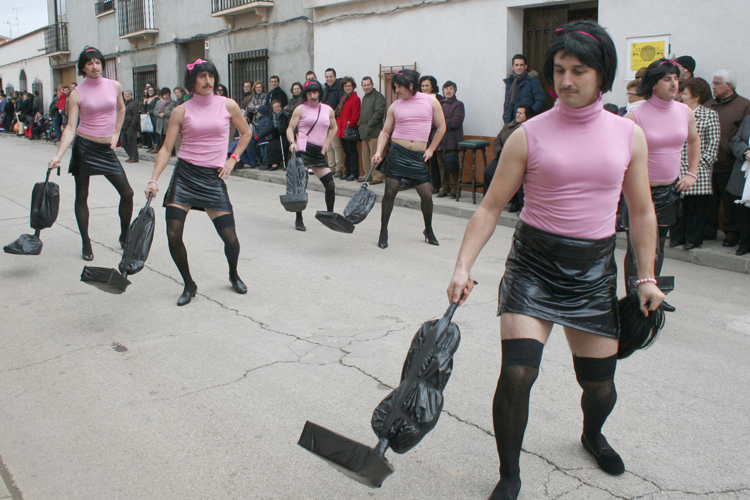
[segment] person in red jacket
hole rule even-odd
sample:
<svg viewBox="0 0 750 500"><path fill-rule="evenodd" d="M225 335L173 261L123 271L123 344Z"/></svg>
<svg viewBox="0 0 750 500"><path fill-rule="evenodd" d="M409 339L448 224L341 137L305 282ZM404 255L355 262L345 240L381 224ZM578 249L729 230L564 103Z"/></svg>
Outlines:
<svg viewBox="0 0 750 500"><path fill-rule="evenodd" d="M349 126L358 132L358 123L360 115L361 105L361 101L355 90L357 85L351 76L346 76L341 79L341 87L344 94L335 110L336 120L338 128L337 135L341 141L345 156L345 160L344 164L345 170L342 180L353 181L357 179L359 175L359 162L357 146L358 139L350 139L346 138L346 131Z"/></svg>

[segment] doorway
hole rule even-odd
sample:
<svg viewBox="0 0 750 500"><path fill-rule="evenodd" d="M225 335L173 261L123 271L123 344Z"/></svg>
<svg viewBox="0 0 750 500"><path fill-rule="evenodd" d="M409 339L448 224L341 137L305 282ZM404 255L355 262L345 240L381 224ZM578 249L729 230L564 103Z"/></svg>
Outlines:
<svg viewBox="0 0 750 500"><path fill-rule="evenodd" d="M549 85L545 83L542 74L545 52L555 34L555 30L562 25L572 21L587 20L598 21L598 1L583 2L551 7L531 8L524 10L523 45L523 52L528 58L529 71L535 70L538 74L548 101L545 110L550 109L554 104L555 99L551 97L548 91Z"/></svg>

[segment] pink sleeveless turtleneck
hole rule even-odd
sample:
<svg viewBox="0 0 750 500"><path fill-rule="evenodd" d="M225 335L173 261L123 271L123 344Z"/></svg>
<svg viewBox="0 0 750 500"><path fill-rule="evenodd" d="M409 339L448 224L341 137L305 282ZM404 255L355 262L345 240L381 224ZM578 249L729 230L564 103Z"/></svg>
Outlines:
<svg viewBox="0 0 750 500"><path fill-rule="evenodd" d="M297 147L299 152L306 152L307 143L322 147L325 143L330 126L330 117L332 108L325 104L320 103L314 106L305 102L299 106L301 113L297 128Z"/></svg>
<svg viewBox="0 0 750 500"><path fill-rule="evenodd" d="M392 139L398 139L421 142L428 142L433 120L433 116L431 100L431 94L426 94L419 92L407 99L397 99L394 103L394 129L392 135Z"/></svg>
<svg viewBox="0 0 750 500"><path fill-rule="evenodd" d="M689 107L683 103L672 100L665 101L653 95L644 104L630 111L636 116L636 122L643 130L647 140L648 148L648 165L649 181L653 183L662 183L673 182L678 178L681 164L681 152L688 136Z"/></svg>
<svg viewBox="0 0 750 500"><path fill-rule="evenodd" d="M226 106L226 98L212 94L205 97L194 92L193 97L183 104L185 108L183 125L181 130L182 142L179 150L178 157L197 166L216 168L222 168L226 162L231 118Z"/></svg>
<svg viewBox="0 0 750 500"><path fill-rule="evenodd" d="M519 219L536 228L567 237L587 239L600 239L612 236L615 232L616 212L625 173L631 160L634 126L633 122L603 110L600 99L585 108L576 109L565 106L558 99L554 108L523 123L528 145L528 159L524 182L524 206Z"/></svg>
<svg viewBox="0 0 750 500"><path fill-rule="evenodd" d="M80 123L76 129L78 133L94 137L103 138L113 136L116 130L118 95L116 81L102 77L94 78L87 78L76 88L79 96Z"/></svg>

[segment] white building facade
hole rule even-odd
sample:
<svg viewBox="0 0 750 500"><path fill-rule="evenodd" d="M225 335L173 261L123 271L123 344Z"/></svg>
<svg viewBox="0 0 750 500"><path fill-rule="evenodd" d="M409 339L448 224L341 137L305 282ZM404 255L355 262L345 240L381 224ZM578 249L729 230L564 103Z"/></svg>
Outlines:
<svg viewBox="0 0 750 500"><path fill-rule="evenodd" d="M0 44L0 86L6 93L10 91L30 91L39 90L46 110L52 100L53 87L52 80L52 73L48 58L45 52L45 28L41 28Z"/></svg>

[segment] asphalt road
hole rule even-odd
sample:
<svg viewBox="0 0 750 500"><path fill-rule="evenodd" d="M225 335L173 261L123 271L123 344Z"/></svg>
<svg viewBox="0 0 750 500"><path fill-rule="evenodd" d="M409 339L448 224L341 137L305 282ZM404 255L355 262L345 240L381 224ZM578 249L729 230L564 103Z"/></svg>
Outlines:
<svg viewBox="0 0 750 500"><path fill-rule="evenodd" d="M295 444L307 419L368 444L377 442L369 424L373 408L397 385L408 345L421 322L441 316L448 304L445 291L467 220L438 214L433 221L440 247L423 243L421 214L416 209L394 208L388 250L377 248L380 206L350 235L333 233L311 217L324 207L323 193L311 191L306 233L297 232L278 200L280 185L233 177L227 181L242 248L239 271L251 291L242 297L231 290L221 243L205 213L190 213L184 236L199 294L188 307L174 306L183 286L166 245L161 198L156 202L157 232L147 265L123 295L110 295L81 282L80 240L73 214L73 179L66 174L59 178L62 202L58 223L41 234L44 250L39 257L0 256L0 499L484 499L499 478L491 418L491 401L500 367L499 322L495 315L497 291L513 230L499 226L473 269L479 286L454 318L463 333L439 424L416 448L404 455L386 454L397 470L378 491L358 485ZM540 375L532 393L530 419L521 460L524 499L750 499L750 368L750 277L668 259L663 274L677 276L677 289L668 299L677 308L654 347L619 363L617 378L619 401L604 430L624 459L628 473L614 479L601 472L581 447L580 393L562 331L556 327L546 349ZM0 136L0 244L9 243L28 229L28 209L33 183L44 179L45 165L54 152L53 146ZM91 233L98 267L115 267L120 260L116 192L104 178L91 179ZM138 204L154 164L144 161L126 167ZM162 190L168 183L171 166L161 178ZM348 198L337 198L337 210L342 211Z"/></svg>

